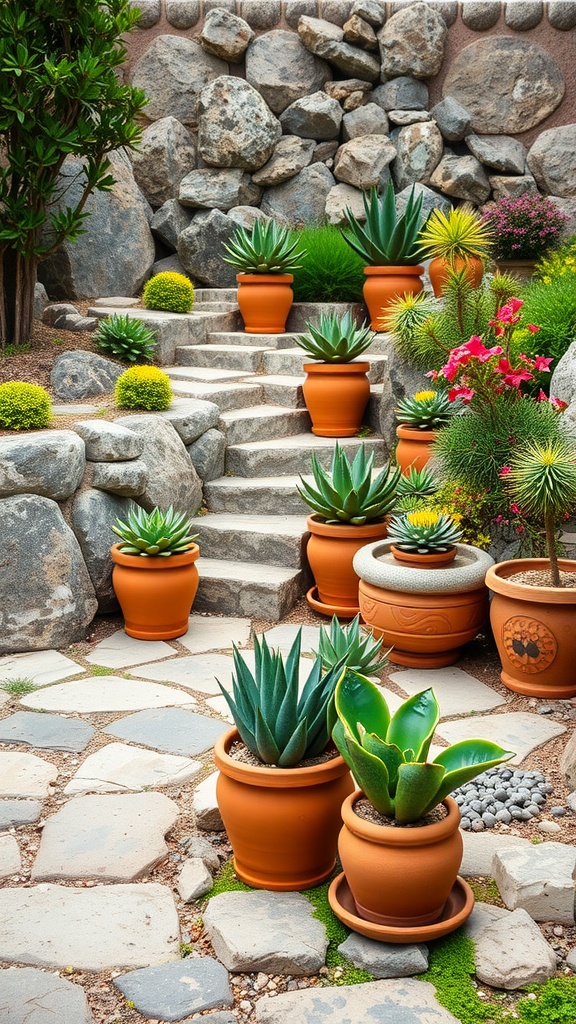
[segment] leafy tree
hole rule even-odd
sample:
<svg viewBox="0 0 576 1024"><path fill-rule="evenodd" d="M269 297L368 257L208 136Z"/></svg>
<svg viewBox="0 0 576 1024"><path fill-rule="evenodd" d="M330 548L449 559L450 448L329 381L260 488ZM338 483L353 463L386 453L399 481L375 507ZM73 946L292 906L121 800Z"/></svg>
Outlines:
<svg viewBox="0 0 576 1024"><path fill-rule="evenodd" d="M127 55L122 36L132 30L140 13L129 6L129 0L0 0L0 349L7 344L24 345L30 340L37 266L65 240L72 241L83 231L85 201L94 190L109 190L114 183L106 154L121 146L134 147L142 133L134 119L146 102L143 92L122 83L119 70ZM79 202L57 209L51 205L62 198L70 184L59 177L63 162L70 153L82 158L82 192Z"/></svg>

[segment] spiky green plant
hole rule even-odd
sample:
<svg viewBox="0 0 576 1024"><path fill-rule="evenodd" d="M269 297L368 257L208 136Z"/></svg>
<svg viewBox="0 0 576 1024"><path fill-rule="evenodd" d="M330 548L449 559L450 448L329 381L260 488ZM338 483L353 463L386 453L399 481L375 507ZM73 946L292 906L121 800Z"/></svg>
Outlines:
<svg viewBox="0 0 576 1024"><path fill-rule="evenodd" d="M335 685L343 670L343 662L337 662L327 673L323 674L321 657L317 656L299 697L299 668L301 648L301 629L297 635L285 660L279 650L269 648L265 637L255 639L255 667L253 673L235 645L233 649L234 670L232 677L232 694L218 681L222 693L228 705L241 738L250 751L265 764L288 768L298 765L302 760L318 756L326 749L335 720L333 701Z"/></svg>
<svg viewBox="0 0 576 1024"><path fill-rule="evenodd" d="M358 328L349 310L342 315L321 313L316 324L306 321L308 332L295 339L298 346L305 350L311 358L328 363L348 363L368 349L376 334L364 323Z"/></svg>
<svg viewBox="0 0 576 1024"><path fill-rule="evenodd" d="M435 430L444 427L461 408L457 402L450 402L446 392L430 390L424 390L417 392L414 396L399 400L395 412L396 418L400 424L419 430Z"/></svg>
<svg viewBox="0 0 576 1024"><path fill-rule="evenodd" d="M382 197L374 187L362 195L366 219L364 225L359 221L349 208L345 208L348 228L341 231L347 243L363 258L366 265L377 266L401 266L418 264L418 247L417 240L422 220L422 194L415 198L413 186L403 214L397 215L392 181L390 178Z"/></svg>
<svg viewBox="0 0 576 1024"><path fill-rule="evenodd" d="M347 669L336 684L335 703L338 720L333 731L333 739L367 798L381 814L392 817L401 825L418 821L455 789L492 767L515 756L514 752L508 751L489 741L480 739L463 740L445 749L430 763L426 761L434 731L439 719L439 708L433 689L424 690L406 700L392 717L382 691L363 675Z"/></svg>
<svg viewBox="0 0 576 1024"><path fill-rule="evenodd" d="M400 516L391 516L388 528L388 540L392 542L402 551L420 554L438 553L447 551L461 539L462 532L452 518L446 515L425 509L409 512Z"/></svg>
<svg viewBox="0 0 576 1024"><path fill-rule="evenodd" d="M292 270L294 278L293 286L294 302L319 302L328 303L351 302L362 302L363 286L365 280L363 259L346 243L338 226L330 224L309 224L298 232L299 243L306 253L301 266Z"/></svg>
<svg viewBox="0 0 576 1024"><path fill-rule="evenodd" d="M413 466L411 466L407 475L402 475L399 480L397 490L397 498L411 497L422 498L434 494L438 490L438 486L432 473L425 466L422 470L418 470Z"/></svg>
<svg viewBox="0 0 576 1024"><path fill-rule="evenodd" d="M453 266L455 259L464 259L469 256L485 259L489 254L492 241L491 231L480 215L468 202L461 206L451 209L447 215L439 207L433 210L419 236L419 252L423 258L441 258Z"/></svg>
<svg viewBox="0 0 576 1024"><path fill-rule="evenodd" d="M321 466L315 453L310 457L315 488L301 477L301 484L296 486L304 501L328 523L348 523L358 525L383 518L393 507L400 474L399 467L392 472L388 464L373 480L374 453L366 454L365 444L361 444L351 463L345 450L336 442L331 468L327 471Z"/></svg>
<svg viewBox="0 0 576 1024"><path fill-rule="evenodd" d="M155 348L156 336L142 321L124 314L113 314L100 322L95 334L94 339L100 349L125 362L135 362L151 360Z"/></svg>
<svg viewBox="0 0 576 1024"><path fill-rule="evenodd" d="M198 535L191 534L191 519L184 513L176 513L171 505L165 513L156 507L149 513L138 505L132 505L125 520L116 519L116 525L111 527L112 531L121 538L120 551L125 554L145 557L154 556L166 557L188 551Z"/></svg>
<svg viewBox="0 0 576 1024"><path fill-rule="evenodd" d="M272 220L257 219L250 230L239 225L228 244L222 243L229 255L223 260L243 273L282 274L288 273L300 265L299 261L305 256L306 252L300 245L299 239L295 237L291 229Z"/></svg>
<svg viewBox="0 0 576 1024"><path fill-rule="evenodd" d="M349 668L372 676L385 666L388 660L388 652L382 657L382 639L375 639L369 631L360 627L360 616L359 614L346 626L341 626L337 616L333 616L329 630L325 627L321 627L320 631L317 655L321 658L323 669L327 671L337 664L344 664Z"/></svg>

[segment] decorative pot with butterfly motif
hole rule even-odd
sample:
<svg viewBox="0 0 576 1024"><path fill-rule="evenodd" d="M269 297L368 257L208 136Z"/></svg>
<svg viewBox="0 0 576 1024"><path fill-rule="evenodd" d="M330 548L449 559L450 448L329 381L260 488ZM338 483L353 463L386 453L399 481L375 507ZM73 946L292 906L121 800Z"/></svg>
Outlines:
<svg viewBox="0 0 576 1024"><path fill-rule="evenodd" d="M576 696L576 586L554 587L538 581L540 575L543 580L550 567L547 559L518 559L498 563L489 568L486 577L486 584L493 593L490 614L492 629L502 665L501 680L508 688L524 695L549 699L568 699ZM566 559L559 559L559 570L575 575L576 562ZM538 573L532 579L538 582L530 582L531 573Z"/></svg>

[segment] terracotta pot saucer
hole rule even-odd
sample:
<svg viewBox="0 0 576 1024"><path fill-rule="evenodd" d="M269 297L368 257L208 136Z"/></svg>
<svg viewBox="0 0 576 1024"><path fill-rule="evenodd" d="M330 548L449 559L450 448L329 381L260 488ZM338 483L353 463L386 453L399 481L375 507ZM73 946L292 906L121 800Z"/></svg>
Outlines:
<svg viewBox="0 0 576 1024"><path fill-rule="evenodd" d="M330 906L335 915L351 930L377 941L401 944L407 944L430 941L448 934L460 926L469 917L474 905L474 896L470 887L462 878L458 876L445 905L444 910L439 920L429 925L413 927L403 927L379 925L357 916L355 904L345 875L342 871L331 883L328 894Z"/></svg>
<svg viewBox="0 0 576 1024"><path fill-rule="evenodd" d="M309 605L316 611L323 615L331 617L335 614L338 618L347 619L352 619L359 613L359 606L341 606L322 603L319 598L317 586L313 586L306 594L306 599Z"/></svg>

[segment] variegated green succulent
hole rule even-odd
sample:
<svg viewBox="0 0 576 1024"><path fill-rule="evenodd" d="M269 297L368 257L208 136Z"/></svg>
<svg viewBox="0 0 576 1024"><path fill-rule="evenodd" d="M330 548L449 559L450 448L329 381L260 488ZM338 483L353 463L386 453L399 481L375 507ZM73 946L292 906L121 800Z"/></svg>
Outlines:
<svg viewBox="0 0 576 1024"><path fill-rule="evenodd" d="M515 756L494 743L481 739L469 739L458 742L441 751L432 762L427 762L430 745L439 717L439 708L433 690L429 688L409 698L392 717L381 689L364 676L347 668L337 683L335 694L335 705L338 719L333 731L333 739L367 798L382 815L393 817L400 825L418 821L453 791L481 773Z"/></svg>
<svg viewBox="0 0 576 1024"><path fill-rule="evenodd" d="M350 312L346 311L343 315L321 313L317 324L307 321L308 332L295 339L297 344L312 358L326 363L347 363L366 351L375 337L375 332L364 322L361 327L357 327Z"/></svg>
<svg viewBox="0 0 576 1024"><path fill-rule="evenodd" d="M388 528L388 540L402 551L421 554L438 553L447 551L461 539L462 532L453 519L447 515L425 509L421 509L398 516L391 516Z"/></svg>
<svg viewBox="0 0 576 1024"><path fill-rule="evenodd" d="M134 504L127 514L126 521L116 519L116 526L111 527L112 531L121 538L120 551L125 554L147 557L152 556L168 556L185 552L190 548L198 535L189 532L192 528L190 518L184 513L176 513L171 506L166 512L161 512L158 506L149 512Z"/></svg>
<svg viewBox="0 0 576 1024"><path fill-rule="evenodd" d="M382 657L382 639L375 639L369 631L360 627L360 615L358 614L347 626L342 627L336 615L333 616L329 630L321 626L317 654L321 657L323 669L326 671L338 663L344 663L347 667L372 676L385 666L388 660L387 651Z"/></svg>
<svg viewBox="0 0 576 1024"><path fill-rule="evenodd" d="M345 450L336 442L331 469L325 470L314 453L311 458L315 487L308 483L301 477L301 484L296 486L304 502L329 523L346 523L358 525L383 518L393 507L400 474L399 468L392 471L388 465L373 479L374 452L367 455L365 445L361 444L352 462L348 458Z"/></svg>
<svg viewBox="0 0 576 1024"><path fill-rule="evenodd" d="M410 397L399 400L395 413L398 422L403 425L422 430L434 430L445 426L462 407L458 402L450 402L446 393L441 391L423 390Z"/></svg>
<svg viewBox="0 0 576 1024"><path fill-rule="evenodd" d="M379 195L375 187L370 189L368 195L364 192L363 201L366 217L364 225L359 221L349 208L345 209L349 228L342 230L343 236L348 243L364 260L367 265L376 266L397 266L414 265L418 263L418 236L422 220L422 194L415 198L413 186L403 214L397 215L392 180L389 179L384 195Z"/></svg>
<svg viewBox="0 0 576 1024"><path fill-rule="evenodd" d="M291 229L272 220L257 219L251 230L239 226L230 240L229 244L222 243L230 256L222 258L241 272L255 274L287 274L300 266L299 260L306 255L306 251L299 246L299 242Z"/></svg>

